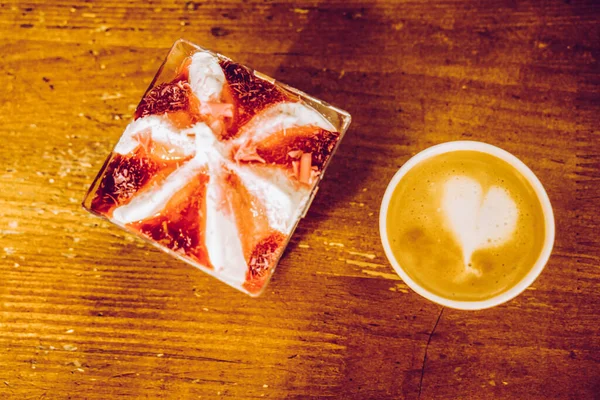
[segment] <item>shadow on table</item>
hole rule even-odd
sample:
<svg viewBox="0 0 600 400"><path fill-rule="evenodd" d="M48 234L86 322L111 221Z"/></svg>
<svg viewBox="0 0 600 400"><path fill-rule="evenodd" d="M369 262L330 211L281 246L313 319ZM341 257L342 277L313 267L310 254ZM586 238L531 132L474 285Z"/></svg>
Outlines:
<svg viewBox="0 0 600 400"><path fill-rule="evenodd" d="M366 183L372 169L368 159L360 157L357 138L361 117L360 110L352 106L357 103L351 99L358 91L353 89L359 74L354 67L368 61L359 51L372 42L374 24L366 21L371 5L365 2L363 6L356 5L350 8L331 6L325 1L314 7L293 9L303 19L303 24L300 28L296 42L287 50L285 59L281 64L277 73L278 79L349 112L354 119L329 166L313 208L319 210L310 214L311 219L323 219L337 203L349 201ZM343 185L343 190L337 190L334 180ZM372 43L375 47L380 44Z"/></svg>
<svg viewBox="0 0 600 400"><path fill-rule="evenodd" d="M366 211L363 221L340 222L358 214L344 215L358 198L365 198L362 194L364 187L369 191L381 190L380 186L373 184L386 180L375 176L374 164L384 136L380 129L384 125L373 123L376 118L388 118L387 113L396 109L394 96L387 96L384 104L379 104L380 98L373 88L381 87L377 80L386 75L366 73L381 68L372 63L385 57L374 57L385 52L390 31L395 31L387 9L375 2L354 3L350 6L322 1L318 6L297 11L307 16L297 40L291 47L275 75L278 79L347 111L352 115L353 121L329 167L307 218L301 222L284 256L299 259L297 246L329 219L339 222L327 222L328 229L345 229L357 222L363 222L360 232L370 228L374 220L367 221ZM367 395L352 397L353 393L360 391L364 378L363 374L379 374L375 369L382 365L390 366L389 370L382 373L387 383L379 383L377 390L390 390L397 394L404 392L411 394L417 392L418 376L390 376L396 364L381 355L376 361L364 363L351 354L366 354L377 351L374 347L385 341L372 340L370 344L364 342L364 328L354 310L368 303L369 299L356 297L379 290L389 284L371 280L347 280L342 278L335 282L341 286L340 290L349 295L344 300L348 307L331 317L315 317L313 329L340 339L332 339L337 344L344 343L340 363L327 380L331 385L318 387L318 396L343 396L347 398L372 398ZM318 276L313 276L315 283L311 290L320 292L314 294L315 301L326 299L327 284ZM399 143L408 140L401 134L387 136ZM284 277L289 270L282 265L275 276ZM397 354L403 354L409 350L404 344L398 345ZM322 383L316 376L307 385ZM382 192L370 194L377 200L382 196ZM403 366L407 371L411 368L407 361L403 360ZM293 386L293 377L289 376L288 385ZM398 115L389 115L390 121ZM378 304L379 298L370 300ZM391 66L381 66L382 70Z"/></svg>
<svg viewBox="0 0 600 400"><path fill-rule="evenodd" d="M373 96L367 96L373 77L366 73L372 67L373 55L385 51L387 37L384 25L390 25L385 12L377 8L377 2L354 3L351 7L324 1L315 7L295 9L303 18L297 39L290 48L275 75L278 79L347 111L352 115L352 122L327 170L319 191L305 220L301 222L288 249L293 251L297 243L302 241L307 225L312 229L356 199L357 195L365 188L370 189L371 183L377 180L373 176L373 150L365 147L378 141L378 130L372 123Z"/></svg>

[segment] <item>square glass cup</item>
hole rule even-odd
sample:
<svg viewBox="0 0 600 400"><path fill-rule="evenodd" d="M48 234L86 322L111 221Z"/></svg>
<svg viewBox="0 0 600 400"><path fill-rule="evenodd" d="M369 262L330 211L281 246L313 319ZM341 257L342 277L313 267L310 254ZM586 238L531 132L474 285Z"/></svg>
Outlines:
<svg viewBox="0 0 600 400"><path fill-rule="evenodd" d="M174 257L194 266L250 296L258 296L264 291L298 223L308 210L328 165L351 121L348 113L218 54L181 39L173 45L138 106L132 120L97 175L82 204L87 210L138 236Z"/></svg>

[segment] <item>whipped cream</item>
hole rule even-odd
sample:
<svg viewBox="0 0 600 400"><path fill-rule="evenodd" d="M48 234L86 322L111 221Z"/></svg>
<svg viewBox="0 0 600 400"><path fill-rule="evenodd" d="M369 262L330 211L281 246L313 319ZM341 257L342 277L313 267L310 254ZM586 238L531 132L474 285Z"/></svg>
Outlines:
<svg viewBox="0 0 600 400"><path fill-rule="evenodd" d="M132 199L128 204L115 208L113 212L113 219L123 224L139 221L153 216L163 210L173 194L184 188L190 180L194 178L201 170L205 164L195 159L192 159L169 175L161 184L147 189L143 191Z"/></svg>
<svg viewBox="0 0 600 400"><path fill-rule="evenodd" d="M153 115L149 115L138 119L128 124L121 138L115 147L113 152L123 155L129 154L135 150L139 144L138 138L138 134L148 131L153 141L164 144L170 148L176 148L180 150L184 156L194 155L196 148L193 141L185 134L181 134L173 127L169 121L161 116Z"/></svg>
<svg viewBox="0 0 600 400"><path fill-rule="evenodd" d="M215 175L211 174L211 178L208 184L206 196L206 227L205 244L207 248L210 261L215 271L218 275L229 283L237 286L241 286L245 280L248 267L244 255L239 231L236 224L233 211L225 200L225 197ZM219 165L213 161L210 165L219 168ZM211 168L213 173L218 173L216 168Z"/></svg>
<svg viewBox="0 0 600 400"><path fill-rule="evenodd" d="M190 134L195 135L195 143L188 144L192 149L194 156L191 160L184 164L173 172L157 187L150 188L142 192L131 200L128 204L118 207L113 212L113 218L121 223L125 224L145 219L153 216L161 211L165 206L174 193L182 189L203 169L207 168L208 159L207 152L216 152L212 146L215 139L211 129L204 123L199 123L187 129L179 136L184 137L191 142L186 136Z"/></svg>
<svg viewBox="0 0 600 400"><path fill-rule="evenodd" d="M271 227L285 234L289 234L297 218L304 208L310 191L299 185L294 185L285 172L279 169L261 165L253 166L248 166L241 168L233 163L230 168L238 175L249 192L263 202L269 223Z"/></svg>
<svg viewBox="0 0 600 400"><path fill-rule="evenodd" d="M336 130L331 123L315 110L304 104L297 102L284 102L275 104L257 115L247 124L241 130L239 137L235 139L236 143L251 142L259 142L273 134L279 132L296 127L303 126L311 126L334 132Z"/></svg>
<svg viewBox="0 0 600 400"><path fill-rule="evenodd" d="M201 102L218 101L220 97L225 81L225 77L220 65L218 58L207 52L200 51L194 54L191 58L191 63L189 67L189 83L194 94Z"/></svg>

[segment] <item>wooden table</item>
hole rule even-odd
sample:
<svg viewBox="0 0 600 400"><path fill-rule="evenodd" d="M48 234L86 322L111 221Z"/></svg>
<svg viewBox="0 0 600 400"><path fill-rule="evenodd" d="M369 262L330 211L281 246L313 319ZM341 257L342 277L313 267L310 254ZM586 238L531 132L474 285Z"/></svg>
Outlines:
<svg viewBox="0 0 600 400"><path fill-rule="evenodd" d="M0 138L0 397L19 399L197 398L484 399L591 399L600 397L600 131L600 7L596 1L356 1L167 1L5 0L0 2ZM355 119L334 160L310 212L301 224L264 297L252 299L179 262L82 210L80 203L95 174L117 140L172 42L180 36L204 45L350 111ZM502 147L524 160L544 183L555 209L557 234L553 255L542 276L519 298L493 309L473 313L446 309L422 299L403 284L385 259L378 235L378 208L389 178L412 155L430 145L457 139L482 140Z"/></svg>

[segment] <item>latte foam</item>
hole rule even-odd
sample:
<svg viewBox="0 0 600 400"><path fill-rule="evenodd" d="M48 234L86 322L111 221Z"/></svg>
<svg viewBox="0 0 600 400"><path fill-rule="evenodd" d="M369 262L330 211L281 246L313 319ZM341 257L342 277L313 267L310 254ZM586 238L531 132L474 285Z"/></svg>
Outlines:
<svg viewBox="0 0 600 400"><path fill-rule="evenodd" d="M490 154L476 151L462 150L437 155L422 161L407 172L395 188L390 200L387 219L387 233L394 256L400 265L413 280L431 292L446 298L458 300L483 300L508 290L523 278L536 262L544 243L545 225L541 204L529 182L510 164Z"/></svg>

